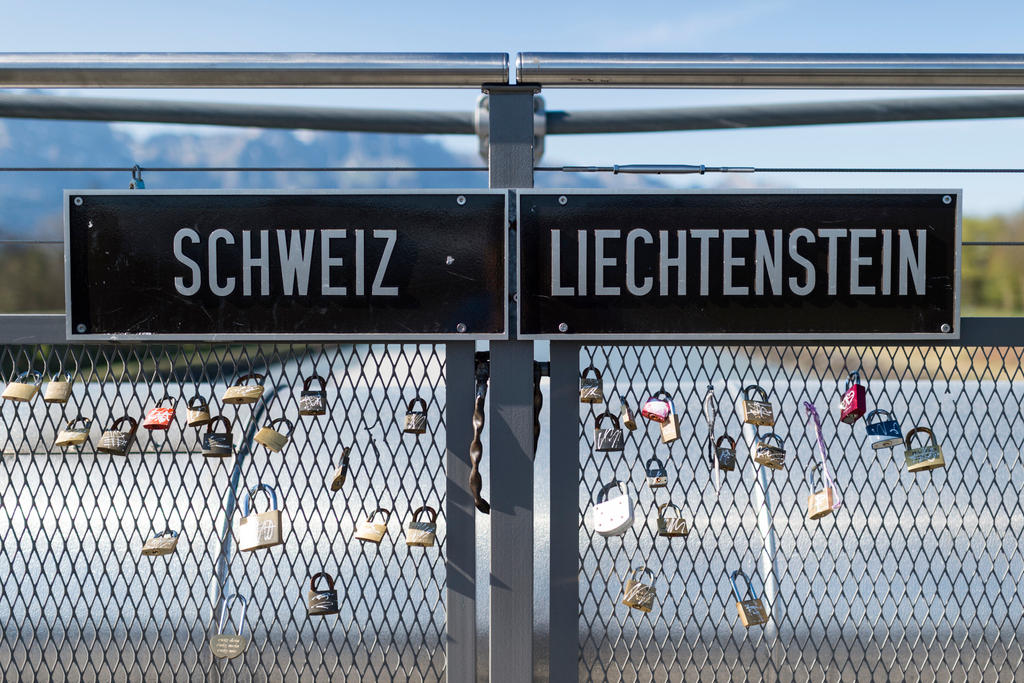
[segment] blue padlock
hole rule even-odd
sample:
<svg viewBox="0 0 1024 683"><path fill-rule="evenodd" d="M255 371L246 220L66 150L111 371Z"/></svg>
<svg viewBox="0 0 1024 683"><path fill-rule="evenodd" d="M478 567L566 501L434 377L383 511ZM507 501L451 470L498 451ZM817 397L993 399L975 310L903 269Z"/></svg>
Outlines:
<svg viewBox="0 0 1024 683"><path fill-rule="evenodd" d="M878 409L870 412L866 417L866 433L873 438L872 448L878 450L886 448L893 448L904 443L902 431L899 424L889 411Z"/></svg>

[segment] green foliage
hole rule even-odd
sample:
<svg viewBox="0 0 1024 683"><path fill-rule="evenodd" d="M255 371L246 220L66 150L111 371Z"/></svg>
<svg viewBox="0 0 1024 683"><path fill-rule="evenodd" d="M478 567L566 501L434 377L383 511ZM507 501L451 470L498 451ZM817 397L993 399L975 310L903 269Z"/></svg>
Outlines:
<svg viewBox="0 0 1024 683"><path fill-rule="evenodd" d="M0 313L24 313L63 312L65 308L62 248L58 245L17 245L0 248Z"/></svg>
<svg viewBox="0 0 1024 683"><path fill-rule="evenodd" d="M1024 270L1021 266L1024 261L1024 245L1018 246L967 246L962 249L962 315L967 316L1015 316L1024 312ZM963 241L999 241L1024 242L1024 212L1008 216L996 216L985 218L965 218L963 222Z"/></svg>

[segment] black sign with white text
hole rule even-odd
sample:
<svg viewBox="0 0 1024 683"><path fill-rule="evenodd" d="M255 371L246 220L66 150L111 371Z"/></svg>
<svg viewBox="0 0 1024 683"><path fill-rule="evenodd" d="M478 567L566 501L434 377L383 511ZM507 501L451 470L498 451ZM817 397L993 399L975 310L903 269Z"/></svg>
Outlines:
<svg viewBox="0 0 1024 683"><path fill-rule="evenodd" d="M69 338L230 339L250 337L367 338L504 338L506 313L506 195L504 191L349 193L240 193L136 190L124 192L66 191L66 276Z"/></svg>
<svg viewBox="0 0 1024 683"><path fill-rule="evenodd" d="M959 337L960 192L956 191L870 191L802 192L680 192L617 194L594 192L522 191L519 195L519 327L522 338L578 337L583 339L800 337L809 339L950 338Z"/></svg>

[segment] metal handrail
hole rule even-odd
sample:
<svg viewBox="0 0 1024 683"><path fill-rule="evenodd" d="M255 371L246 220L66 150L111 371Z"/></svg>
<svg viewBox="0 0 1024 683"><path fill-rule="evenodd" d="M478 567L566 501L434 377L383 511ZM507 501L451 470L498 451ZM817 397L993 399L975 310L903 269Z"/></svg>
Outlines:
<svg viewBox="0 0 1024 683"><path fill-rule="evenodd" d="M141 88L285 88L308 87L340 88L373 87L415 87L419 88L478 87L485 83L508 83L509 57L506 53L7 53L0 55L0 87Z"/></svg>
<svg viewBox="0 0 1024 683"><path fill-rule="evenodd" d="M578 53L524 52L517 56L517 81L548 87L580 87L819 88L1024 88L1024 54L845 54L655 53Z"/></svg>

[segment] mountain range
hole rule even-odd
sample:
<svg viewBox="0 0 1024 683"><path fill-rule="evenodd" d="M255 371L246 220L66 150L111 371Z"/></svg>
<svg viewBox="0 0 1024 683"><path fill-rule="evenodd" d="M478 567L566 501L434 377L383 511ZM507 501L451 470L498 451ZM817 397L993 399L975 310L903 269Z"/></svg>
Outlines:
<svg viewBox="0 0 1024 683"><path fill-rule="evenodd" d="M288 167L421 166L480 167L485 165L477 155L454 152L436 138L408 135L240 129L200 133L176 126L146 137L137 137L107 123L17 119L0 119L0 167L133 167ZM143 172L147 189L240 189L471 188L486 187L486 172L254 172L203 171L189 172ZM63 189L127 189L131 176L127 171L105 172L73 170L65 172L0 172L0 235L19 238L60 239ZM549 173L537 173L538 187L663 187L655 178Z"/></svg>

